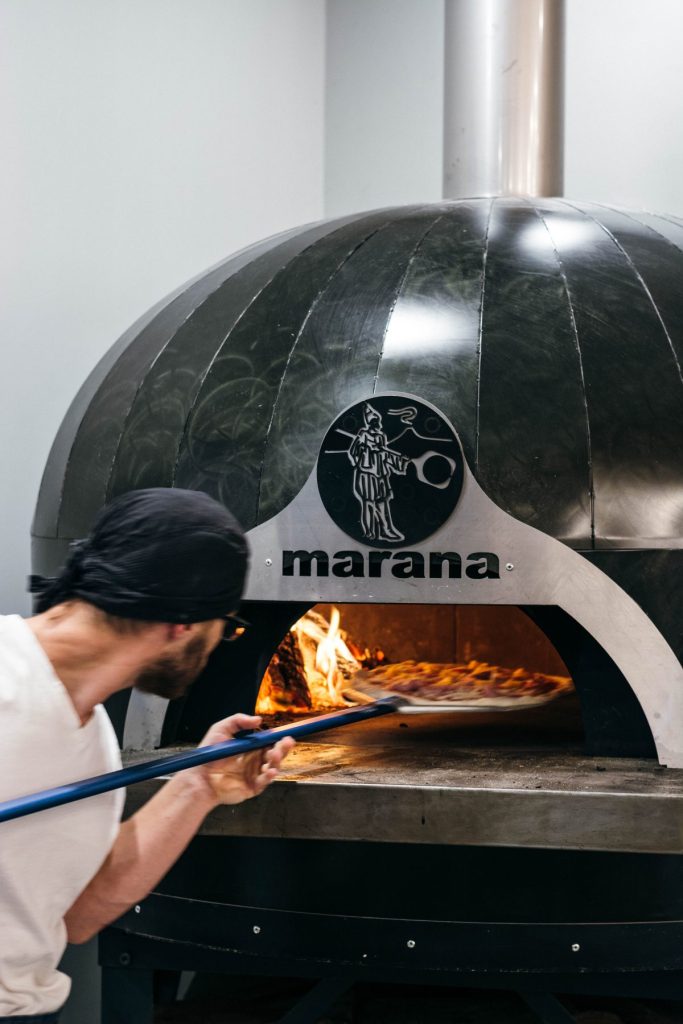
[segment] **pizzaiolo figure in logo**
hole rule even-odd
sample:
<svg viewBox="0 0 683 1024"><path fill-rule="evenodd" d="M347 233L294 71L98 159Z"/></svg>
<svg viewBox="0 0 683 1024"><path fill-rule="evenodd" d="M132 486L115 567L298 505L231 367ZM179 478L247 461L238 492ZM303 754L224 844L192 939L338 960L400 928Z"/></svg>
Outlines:
<svg viewBox="0 0 683 1024"><path fill-rule="evenodd" d="M389 541L401 541L405 536L393 524L390 505L393 494L390 477L395 473L404 475L411 460L388 447L387 437L382 428L382 416L371 404L365 403L363 411L364 425L354 437L348 451L348 456L354 467L353 482L354 493L361 506L361 527L366 538Z"/></svg>

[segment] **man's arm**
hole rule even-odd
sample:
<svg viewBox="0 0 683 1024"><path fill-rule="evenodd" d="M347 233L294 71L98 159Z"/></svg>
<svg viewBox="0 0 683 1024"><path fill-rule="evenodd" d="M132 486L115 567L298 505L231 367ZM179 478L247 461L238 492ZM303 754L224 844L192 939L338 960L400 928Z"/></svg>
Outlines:
<svg viewBox="0 0 683 1024"><path fill-rule="evenodd" d="M84 942L143 898L166 873L193 838L208 813L221 803L236 804L262 792L277 775L283 759L294 744L292 740L284 739L273 748L191 769L177 774L143 807L121 826L116 840L105 862L65 916L69 943ZM239 730L256 728L261 720L253 716L234 715L210 728L201 745L221 742L232 737Z"/></svg>

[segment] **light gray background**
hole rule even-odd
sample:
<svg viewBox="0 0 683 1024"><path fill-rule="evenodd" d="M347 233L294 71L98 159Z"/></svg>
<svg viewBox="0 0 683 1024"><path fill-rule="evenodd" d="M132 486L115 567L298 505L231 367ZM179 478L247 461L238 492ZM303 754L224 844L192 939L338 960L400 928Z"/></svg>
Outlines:
<svg viewBox="0 0 683 1024"><path fill-rule="evenodd" d="M444 0L0 0L0 346L1 612L29 611L23 583L29 568L29 527L43 466L60 421L84 377L123 330L166 293L236 249L287 227L331 215L389 204L440 199ZM566 195L683 215L683 93L680 67L683 9L681 0L567 0L567 80ZM75 993L64 1024L97 1023L92 946L77 956Z"/></svg>
<svg viewBox="0 0 683 1024"><path fill-rule="evenodd" d="M323 216L323 152L325 5L317 0L0 0L0 343L3 352L0 382L0 536L2 540L0 611L29 609L23 588L29 560L28 531L42 470L54 435L80 383L111 344L141 313L188 278L256 239Z"/></svg>

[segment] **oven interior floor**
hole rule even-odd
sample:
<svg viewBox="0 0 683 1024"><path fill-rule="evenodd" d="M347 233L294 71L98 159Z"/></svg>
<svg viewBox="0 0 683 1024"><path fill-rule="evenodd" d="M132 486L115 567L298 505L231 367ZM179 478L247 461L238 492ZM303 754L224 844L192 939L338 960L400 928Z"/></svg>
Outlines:
<svg viewBox="0 0 683 1024"><path fill-rule="evenodd" d="M204 823L202 835L322 839L485 846L490 845L601 850L640 853L683 853L683 770L667 768L647 758L592 757L585 754L573 707L559 700L552 705L525 711L493 714L394 715L318 735L297 745L288 759L281 778L258 799L230 808L218 808ZM129 788L128 814L141 805L162 782L156 780ZM141 760L139 752L127 755L128 761Z"/></svg>

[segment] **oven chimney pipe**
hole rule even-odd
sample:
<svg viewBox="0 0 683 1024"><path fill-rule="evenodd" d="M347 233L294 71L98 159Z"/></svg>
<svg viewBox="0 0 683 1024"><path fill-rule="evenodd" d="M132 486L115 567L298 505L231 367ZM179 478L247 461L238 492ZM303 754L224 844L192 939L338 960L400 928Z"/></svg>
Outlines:
<svg viewBox="0 0 683 1024"><path fill-rule="evenodd" d="M564 97L564 0L445 0L444 186L444 198L513 195L542 196L563 195Z"/></svg>

